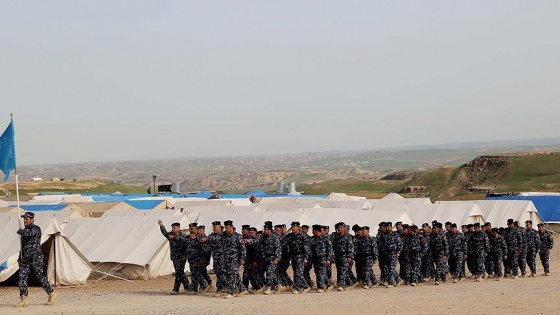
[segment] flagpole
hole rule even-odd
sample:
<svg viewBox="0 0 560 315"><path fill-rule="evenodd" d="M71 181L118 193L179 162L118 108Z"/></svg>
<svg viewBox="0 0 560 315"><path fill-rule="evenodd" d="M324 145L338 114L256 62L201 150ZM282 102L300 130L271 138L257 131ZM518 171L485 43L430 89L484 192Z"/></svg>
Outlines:
<svg viewBox="0 0 560 315"><path fill-rule="evenodd" d="M22 228L21 215L20 203L19 190L18 172L17 169L17 163L18 162L14 161L16 165L13 166L15 166L14 171L15 175L16 195L16 202L18 210L18 220L20 230ZM10 114L11 121L13 124L13 113ZM14 140L14 148L15 146L15 138Z"/></svg>

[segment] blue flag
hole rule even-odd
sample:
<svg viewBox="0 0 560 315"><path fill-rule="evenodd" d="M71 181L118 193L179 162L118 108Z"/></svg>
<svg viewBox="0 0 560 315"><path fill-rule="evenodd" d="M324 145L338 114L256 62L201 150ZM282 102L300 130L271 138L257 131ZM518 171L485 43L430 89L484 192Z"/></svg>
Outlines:
<svg viewBox="0 0 560 315"><path fill-rule="evenodd" d="M0 137L0 169L5 174L4 181L8 181L10 171L15 169L16 167L15 143L14 138L14 132L13 119L9 125Z"/></svg>

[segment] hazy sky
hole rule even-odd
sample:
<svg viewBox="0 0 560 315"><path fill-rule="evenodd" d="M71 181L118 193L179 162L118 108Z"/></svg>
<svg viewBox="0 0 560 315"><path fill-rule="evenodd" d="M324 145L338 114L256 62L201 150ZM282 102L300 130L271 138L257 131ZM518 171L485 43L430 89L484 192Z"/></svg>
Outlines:
<svg viewBox="0 0 560 315"><path fill-rule="evenodd" d="M370 149L416 145L560 136L560 1L261 1L76 1L16 1L0 1L0 130L8 125L10 111L15 114L17 165L207 156L271 154L316 151Z"/></svg>

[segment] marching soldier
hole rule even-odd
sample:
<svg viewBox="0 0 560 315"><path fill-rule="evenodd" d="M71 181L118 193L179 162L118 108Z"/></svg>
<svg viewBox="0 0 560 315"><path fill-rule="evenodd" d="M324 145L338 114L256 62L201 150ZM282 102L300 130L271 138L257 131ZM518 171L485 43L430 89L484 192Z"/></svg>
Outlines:
<svg viewBox="0 0 560 315"><path fill-rule="evenodd" d="M457 226L454 222L451 226L451 232L448 237L449 249L449 266L450 272L453 276L453 283L457 283L464 279L464 269L463 264L467 254L467 243L465 239L463 234L458 232Z"/></svg>
<svg viewBox="0 0 560 315"><path fill-rule="evenodd" d="M305 265L308 261L310 256L310 251L308 238L300 230L300 223L296 221L291 223L291 228L292 232L286 236L286 240L289 250L293 272L293 294L304 293L309 292L309 286L303 275Z"/></svg>
<svg viewBox="0 0 560 315"><path fill-rule="evenodd" d="M437 222L433 231L432 236L429 243L429 250L435 264L435 284L439 285L441 281L446 281L447 267L447 258L449 255L449 248L446 236L442 231L442 223Z"/></svg>
<svg viewBox="0 0 560 315"><path fill-rule="evenodd" d="M242 236L238 233L234 231L232 220L224 221L224 229L222 241L224 253L223 270L225 278L225 282L227 293L224 297L226 299L232 298L237 287L240 292L238 296L246 295L247 292L239 278L239 271L240 265L245 265L246 254L246 250Z"/></svg>
<svg viewBox="0 0 560 315"><path fill-rule="evenodd" d="M503 260L507 259L507 246L506 242L503 237L499 233L499 228L492 228L491 235L489 243L490 247L489 257L488 258L493 261L492 265L494 269L492 273L496 276L496 280L499 281L503 278L502 273L502 268Z"/></svg>
<svg viewBox="0 0 560 315"><path fill-rule="evenodd" d="M223 256L222 231L221 221L213 221L212 224L212 233L207 236L207 243L212 257L213 263L212 267L215 275L216 275L216 291L214 296L217 297L221 296L221 292L225 289L224 283L223 264Z"/></svg>
<svg viewBox="0 0 560 315"><path fill-rule="evenodd" d="M242 234L243 240L245 244L246 250L246 259L243 272L242 280L245 287L248 288L250 283L252 286L254 293L262 293L264 289L258 266L257 247L258 242L255 236L250 234L250 229L251 229L249 225L242 225Z"/></svg>
<svg viewBox="0 0 560 315"><path fill-rule="evenodd" d="M527 247L526 230L524 227L520 226L518 221L514 221L514 228L518 230L521 240L519 251L518 263L519 269L521 272L521 277L526 277L527 253Z"/></svg>
<svg viewBox="0 0 560 315"><path fill-rule="evenodd" d="M205 267L201 269L202 271L202 275L205 280L210 288L212 287L212 281L208 273L207 267L209 266L211 257L211 252L207 245L203 244L203 253L205 264L204 262ZM201 238L206 238L205 230L205 226L203 225L199 225L198 228L198 236L199 234Z"/></svg>
<svg viewBox="0 0 560 315"><path fill-rule="evenodd" d="M543 276L549 276L550 272L549 265L549 255L552 248L554 244L553 239L549 232L545 229L543 224L539 222L538 227L538 231L540 238L540 242L539 257L543 266L544 270Z"/></svg>
<svg viewBox="0 0 560 315"><path fill-rule="evenodd" d="M332 288L327 275L327 267L330 266L334 258L334 254L330 240L328 235L323 235L323 227L319 225L313 225L313 235L310 239L311 262L314 270L317 286L317 293L321 293L328 291Z"/></svg>
<svg viewBox="0 0 560 315"><path fill-rule="evenodd" d="M278 282L276 268L280 261L282 253L282 245L277 235L273 233L272 229L273 227L271 222L266 222L263 228L263 233L259 242L258 245L260 249L259 251L262 255L261 259L263 260L266 272L265 285L265 289L264 294L270 295L274 287L278 285Z"/></svg>
<svg viewBox="0 0 560 315"><path fill-rule="evenodd" d="M159 223L161 233L168 239L170 247L170 257L173 263L174 269L175 279L173 288L170 294L174 295L178 294L181 285L182 283L184 288L187 292L189 289L189 281L184 272L186 261L186 248L185 246L187 239L186 235L180 230L180 223L173 223L171 226L173 231L168 232L163 224L162 220L158 220L158 225Z"/></svg>
<svg viewBox="0 0 560 315"><path fill-rule="evenodd" d="M485 266L484 262L489 250L489 244L488 239L485 233L481 231L480 224L476 222L473 226L474 231L470 237L468 241L468 251L469 253L467 258L471 257L474 279L479 282L483 280L483 275L485 271Z"/></svg>
<svg viewBox="0 0 560 315"><path fill-rule="evenodd" d="M357 272L358 271L362 272L358 276L362 283L362 288L366 289L370 288L368 284L374 285L378 284L372 268L374 263L378 260L378 249L376 239L369 235L369 226L365 226L361 228L361 232L355 243L356 246L354 252L355 252Z"/></svg>
<svg viewBox="0 0 560 315"><path fill-rule="evenodd" d="M536 253L540 247L540 240L539 233L533 229L531 220L527 220L525 223L526 227L525 234L526 232L527 248L527 256L526 261L529 266L531 272L530 277L534 277L536 274Z"/></svg>
<svg viewBox="0 0 560 315"><path fill-rule="evenodd" d="M514 219L508 219L507 224L507 228L503 231L503 236L506 242L508 251L506 261L504 262L505 268L505 276L511 275L515 280L518 276L518 258L521 251L522 239L519 231L514 226Z"/></svg>
<svg viewBox="0 0 560 315"><path fill-rule="evenodd" d="M198 294L199 290L205 291L209 289L208 283L205 281L203 269L206 269L205 258L205 254L202 242L201 243L202 237L198 233L197 223L191 223L189 226L189 235L185 243L187 258L191 274L191 289L189 293L190 295L194 295Z"/></svg>
<svg viewBox="0 0 560 315"><path fill-rule="evenodd" d="M42 233L40 227L34 224L34 212L27 212L22 216L24 223L24 228L17 231L21 238L21 251L19 259L18 257L19 269L18 283L20 294L20 302L14 305L16 307L24 307L28 305L28 292L27 279L32 268L36 278L42 283L42 286L48 295L48 300L46 305L53 305L57 296L44 274L43 271L43 260L44 258L41 249L41 237Z"/></svg>
<svg viewBox="0 0 560 315"><path fill-rule="evenodd" d="M335 225L336 230L336 234L334 234L332 241L333 250L335 255L335 260L337 272L337 277L338 291L343 291L346 284L346 280L348 276L349 263L353 261L353 257L354 247L351 236L346 233L345 223L340 222Z"/></svg>
<svg viewBox="0 0 560 315"><path fill-rule="evenodd" d="M412 286L416 286L422 279L420 268L421 268L422 246L422 236L418 234L418 228L416 225L412 225L408 230L403 246L403 251L405 256L404 273L404 281Z"/></svg>

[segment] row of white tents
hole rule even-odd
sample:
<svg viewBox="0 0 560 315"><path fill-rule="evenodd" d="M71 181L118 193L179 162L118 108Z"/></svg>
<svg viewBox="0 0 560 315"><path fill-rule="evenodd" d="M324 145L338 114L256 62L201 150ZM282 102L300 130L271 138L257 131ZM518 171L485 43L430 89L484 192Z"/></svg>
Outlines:
<svg viewBox="0 0 560 315"><path fill-rule="evenodd" d="M145 279L173 273L173 268L169 256L169 244L161 234L156 221L160 218L168 228L174 222L179 222L185 230L192 221L210 228L212 221L232 220L239 231L244 223L261 229L265 221L271 221L275 224L289 224L294 221L309 225L316 224L332 226L338 222L349 224L368 225L374 230L380 222L387 221L421 225L435 220L462 224L491 222L495 226L505 226L507 219L511 218L520 222L531 219L535 224L543 222L531 201L511 200L491 200L440 202L433 204L426 198L405 199L395 194L391 194L382 199L370 200L363 198L356 200L311 200L304 198L264 198L258 203L246 203L239 205L223 200L178 201L172 209L157 209L142 211L122 206L108 208L97 217L88 215L81 205L74 210L70 207L60 211L36 211L36 222L43 230L43 250L48 258L47 274L51 282L64 285L84 284L92 272L102 277L119 275ZM17 272L17 260L19 249L19 238L15 232L19 227L17 210L0 214L0 263L5 266L0 271L0 282L4 281ZM96 205L104 202L91 202Z"/></svg>

